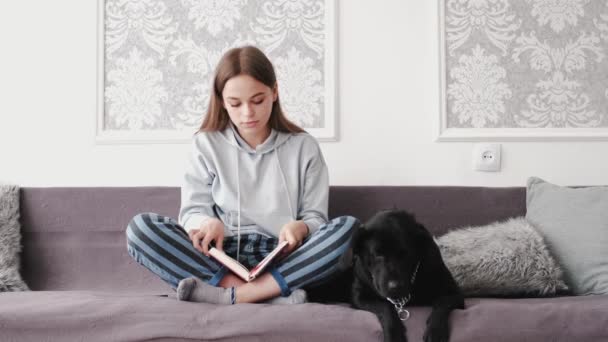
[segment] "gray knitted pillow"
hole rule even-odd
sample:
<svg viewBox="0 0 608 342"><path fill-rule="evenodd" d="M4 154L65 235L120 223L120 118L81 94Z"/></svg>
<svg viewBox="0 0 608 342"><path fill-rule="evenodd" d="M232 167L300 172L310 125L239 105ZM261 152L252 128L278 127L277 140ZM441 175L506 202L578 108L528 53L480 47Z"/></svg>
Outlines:
<svg viewBox="0 0 608 342"><path fill-rule="evenodd" d="M463 228L447 233L436 240L446 265L465 294L471 296L549 296L566 291L568 288L563 279L562 271L549 252L543 239L531 224L522 217L518 217L502 222L497 222L484 226Z"/></svg>
<svg viewBox="0 0 608 342"><path fill-rule="evenodd" d="M0 184L0 292L17 291L28 291L28 287L22 279L19 273L19 254L21 250L20 237L19 210L19 188L16 186Z"/></svg>

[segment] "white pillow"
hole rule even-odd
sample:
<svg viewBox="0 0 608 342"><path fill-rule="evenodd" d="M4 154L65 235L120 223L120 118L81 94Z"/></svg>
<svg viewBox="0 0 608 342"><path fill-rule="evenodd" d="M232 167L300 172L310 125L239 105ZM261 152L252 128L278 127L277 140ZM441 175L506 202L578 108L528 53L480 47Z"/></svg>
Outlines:
<svg viewBox="0 0 608 342"><path fill-rule="evenodd" d="M550 250L564 270L566 282L572 289L574 294L582 295L595 294L608 294L608 187L595 187L573 188L563 187L546 182L540 178L532 177L527 181L527 211L526 218L537 227L539 231L546 241Z"/></svg>

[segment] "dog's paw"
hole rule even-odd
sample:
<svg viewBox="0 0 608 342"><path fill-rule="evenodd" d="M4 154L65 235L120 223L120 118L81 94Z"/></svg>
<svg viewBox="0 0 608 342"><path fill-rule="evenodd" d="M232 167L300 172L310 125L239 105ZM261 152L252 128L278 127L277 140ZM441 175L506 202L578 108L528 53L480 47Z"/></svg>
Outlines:
<svg viewBox="0 0 608 342"><path fill-rule="evenodd" d="M449 340L449 331L447 327L429 325L426 330L424 336L424 342L448 342Z"/></svg>
<svg viewBox="0 0 608 342"><path fill-rule="evenodd" d="M408 342L407 337L403 334L386 334L384 337L383 341L386 342Z"/></svg>
<svg viewBox="0 0 608 342"><path fill-rule="evenodd" d="M401 322L402 321L397 321L391 325L384 328L385 335L384 336L384 342L407 342L406 332Z"/></svg>

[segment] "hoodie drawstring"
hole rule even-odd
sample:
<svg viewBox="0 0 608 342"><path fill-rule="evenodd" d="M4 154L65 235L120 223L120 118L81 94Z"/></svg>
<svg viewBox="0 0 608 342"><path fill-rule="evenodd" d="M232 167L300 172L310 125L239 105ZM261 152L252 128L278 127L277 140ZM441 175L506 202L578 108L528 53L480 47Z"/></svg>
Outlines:
<svg viewBox="0 0 608 342"><path fill-rule="evenodd" d="M239 161L239 151L235 147L236 155L235 154L236 159L237 189L237 251L236 260L240 262L239 258L240 256L240 247L241 235L240 231L241 225L241 211L240 188L240 184Z"/></svg>
<svg viewBox="0 0 608 342"><path fill-rule="evenodd" d="M287 201L289 206L291 218L295 219L296 215L294 215L294 212L293 207L291 202L291 198L287 184L284 172L283 172L280 161L278 155L278 148L275 148L274 151L273 151L282 177L282 181L287 195Z"/></svg>

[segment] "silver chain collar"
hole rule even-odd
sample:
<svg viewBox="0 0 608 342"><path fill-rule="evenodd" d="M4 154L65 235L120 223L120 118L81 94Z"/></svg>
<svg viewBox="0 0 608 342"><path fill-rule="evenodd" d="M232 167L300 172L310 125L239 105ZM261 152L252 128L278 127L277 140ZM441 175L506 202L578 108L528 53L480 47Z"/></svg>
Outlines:
<svg viewBox="0 0 608 342"><path fill-rule="evenodd" d="M406 296L398 299L394 299L389 297L385 297L395 308L401 321L405 321L410 318L410 313L405 307L411 298L411 293ZM420 265L419 261L415 270L410 280L410 281L413 286Z"/></svg>
<svg viewBox="0 0 608 342"><path fill-rule="evenodd" d="M403 298L397 299L392 299L389 297L386 298L395 308L397 312L399 317L402 321L406 321L410 317L410 313L405 307L411 298L411 295L407 295L409 296Z"/></svg>

